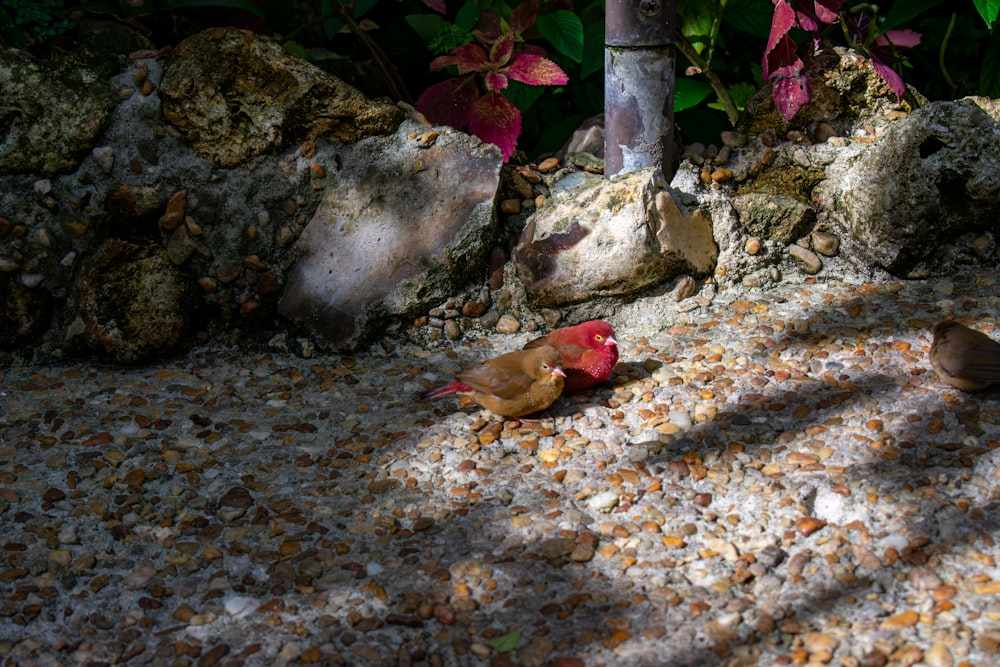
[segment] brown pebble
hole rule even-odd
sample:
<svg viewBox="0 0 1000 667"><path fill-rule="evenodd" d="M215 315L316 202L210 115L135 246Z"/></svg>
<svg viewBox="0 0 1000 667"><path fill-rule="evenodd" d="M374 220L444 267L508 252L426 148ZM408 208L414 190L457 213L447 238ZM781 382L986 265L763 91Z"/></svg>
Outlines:
<svg viewBox="0 0 1000 667"><path fill-rule="evenodd" d="M455 623L456 619L455 613L448 607L444 605L435 605L433 608L433 617L439 622L444 625L450 625Z"/></svg>
<svg viewBox="0 0 1000 667"><path fill-rule="evenodd" d="M751 237L746 240L745 245L745 252L750 255L753 256L757 255L760 251L761 247L761 241L756 237Z"/></svg>
<svg viewBox="0 0 1000 667"><path fill-rule="evenodd" d="M711 504L713 495L710 493L700 493L695 495L693 500L694 504L699 506L706 507Z"/></svg>
<svg viewBox="0 0 1000 667"><path fill-rule="evenodd" d="M496 332L503 334L512 334L517 332L521 326L520 322L514 317L508 314L504 314L498 319L496 326Z"/></svg>
<svg viewBox="0 0 1000 667"><path fill-rule="evenodd" d="M551 157L544 160L538 165L537 170L542 173L546 173L555 169L559 166L559 160L553 157Z"/></svg>
<svg viewBox="0 0 1000 667"><path fill-rule="evenodd" d="M812 517L801 517L796 522L796 529L802 536L808 536L821 529L827 525L825 521Z"/></svg>
<svg viewBox="0 0 1000 667"><path fill-rule="evenodd" d="M196 613L193 608L186 604L181 604L174 612L172 616L176 620L183 623L187 623Z"/></svg>
<svg viewBox="0 0 1000 667"><path fill-rule="evenodd" d="M914 610L907 610L889 618L882 622L881 627L884 629L894 630L907 628L915 626L919 621L919 614Z"/></svg>
<svg viewBox="0 0 1000 667"><path fill-rule="evenodd" d="M729 180L732 176L732 169L727 168L716 169L716 170L712 172L710 177L713 182L723 182Z"/></svg>
<svg viewBox="0 0 1000 667"><path fill-rule="evenodd" d="M166 230L171 231L178 227L183 221L185 217L186 205L186 199L188 192L186 189L181 189L173 194L168 200L165 212L161 217L159 223L162 228Z"/></svg>
<svg viewBox="0 0 1000 667"><path fill-rule="evenodd" d="M828 123L822 122L816 126L815 135L815 141L818 143L826 143L831 138L839 136L838 133L834 127Z"/></svg>
<svg viewBox="0 0 1000 667"><path fill-rule="evenodd" d="M509 199L505 199L500 202L500 209L501 213L509 215L516 214L521 212L521 200L516 198Z"/></svg>

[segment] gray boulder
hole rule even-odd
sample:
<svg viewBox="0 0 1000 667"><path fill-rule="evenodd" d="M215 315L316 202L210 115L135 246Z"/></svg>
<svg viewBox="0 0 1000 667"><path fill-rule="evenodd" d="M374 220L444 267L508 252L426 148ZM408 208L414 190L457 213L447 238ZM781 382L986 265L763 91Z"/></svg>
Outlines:
<svg viewBox="0 0 1000 667"><path fill-rule="evenodd" d="M452 295L469 280L484 280L489 251L497 235L495 201L502 162L497 148L449 128L431 129L409 120L393 136L368 138L343 148L338 155L339 169L328 171L324 198L297 242L301 257L289 273L278 312L318 333L338 348L352 348L367 340L392 315L412 316Z"/></svg>
<svg viewBox="0 0 1000 667"><path fill-rule="evenodd" d="M551 198L529 218L513 254L513 260L531 303L536 306L558 306L582 302L596 297L630 295L681 274L705 275L712 272L718 252L712 233L712 218L700 208L683 215L659 171L645 169L609 179L584 172L575 172L555 183Z"/></svg>
<svg viewBox="0 0 1000 667"><path fill-rule="evenodd" d="M827 177L816 189L814 197L829 214L829 222L842 233L846 247L863 263L879 267L897 276L917 278L949 271L958 265L986 259L984 252L991 248L1000 209L1000 124L971 100L952 102L934 102L886 126L880 137L859 152L848 152L827 167Z"/></svg>

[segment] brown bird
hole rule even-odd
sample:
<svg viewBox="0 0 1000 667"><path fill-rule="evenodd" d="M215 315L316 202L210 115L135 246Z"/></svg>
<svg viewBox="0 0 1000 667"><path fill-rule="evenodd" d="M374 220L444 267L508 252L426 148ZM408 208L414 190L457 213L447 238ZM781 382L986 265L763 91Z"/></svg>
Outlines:
<svg viewBox="0 0 1000 667"><path fill-rule="evenodd" d="M968 392L984 390L1000 382L1000 343L981 332L962 325L954 321L946 320L940 322L933 327L933 341L930 353L930 361L932 366L942 380L953 387Z"/></svg>
<svg viewBox="0 0 1000 667"><path fill-rule="evenodd" d="M527 350L520 350L501 355L470 367L456 374L456 381L426 392L422 398L429 399L453 393L467 393L481 406L501 416L518 417L545 409L557 399L563 390L565 374L560 366L560 353L553 348L546 346Z"/></svg>

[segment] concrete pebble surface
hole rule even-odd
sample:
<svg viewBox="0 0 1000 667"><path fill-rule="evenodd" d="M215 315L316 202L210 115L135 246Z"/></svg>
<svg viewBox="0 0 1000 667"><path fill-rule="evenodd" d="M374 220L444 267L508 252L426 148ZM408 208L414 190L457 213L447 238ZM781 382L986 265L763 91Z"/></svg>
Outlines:
<svg viewBox="0 0 1000 667"><path fill-rule="evenodd" d="M492 335L423 345L418 335L351 356L297 356L211 346L145 367L115 368L70 361L0 370L0 653L6 665L511 665L572 667L606 665L992 665L1000 654L1000 568L993 504L1000 493L1000 404L995 393L966 396L938 382L927 363L931 325L947 314L997 337L998 284L982 276L919 282L856 284L813 281L762 292L703 294L676 304L669 294L623 306L613 318L622 357L610 383L582 396L560 398L540 422L500 421L451 397L427 404L416 397L467 364L520 346L533 334Z"/></svg>

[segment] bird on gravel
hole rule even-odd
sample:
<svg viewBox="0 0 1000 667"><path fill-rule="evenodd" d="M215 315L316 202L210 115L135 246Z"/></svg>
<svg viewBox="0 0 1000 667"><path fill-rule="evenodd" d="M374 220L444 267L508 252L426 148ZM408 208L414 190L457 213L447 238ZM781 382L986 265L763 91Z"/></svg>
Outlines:
<svg viewBox="0 0 1000 667"><path fill-rule="evenodd" d="M544 336L530 340L523 349L531 349L548 345L560 351L561 365L566 374L564 393L571 394L586 389L606 380L610 377L619 357L618 344L614 336L614 330L608 322L601 320L590 320L577 325L560 328Z"/></svg>
<svg viewBox="0 0 1000 667"><path fill-rule="evenodd" d="M566 374L560 366L560 353L552 347L544 346L526 350L519 350L498 356L470 367L456 374L456 380L424 393L423 399L431 399L454 393L468 394L481 406L503 417L520 417L548 408L562 393Z"/></svg>
<svg viewBox="0 0 1000 667"><path fill-rule="evenodd" d="M930 362L939 377L948 384L962 391L971 392L983 390L1000 383L1000 343L981 332L970 328L951 320L943 320L933 327L933 340L930 352Z"/></svg>

